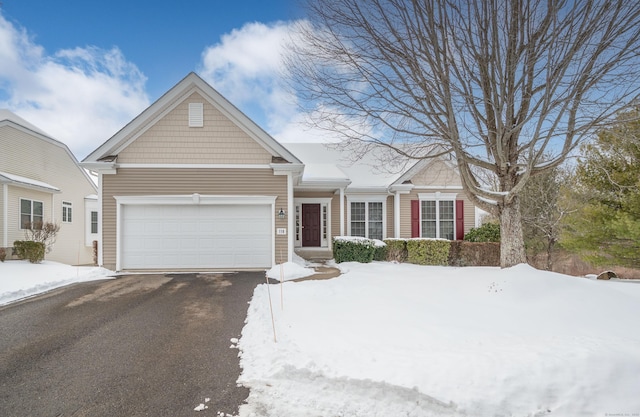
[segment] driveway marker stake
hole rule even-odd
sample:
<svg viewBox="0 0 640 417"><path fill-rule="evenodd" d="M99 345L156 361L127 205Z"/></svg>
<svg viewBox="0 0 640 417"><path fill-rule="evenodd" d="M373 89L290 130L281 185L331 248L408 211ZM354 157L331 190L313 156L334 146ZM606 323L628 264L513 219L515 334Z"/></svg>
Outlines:
<svg viewBox="0 0 640 417"><path fill-rule="evenodd" d="M269 301L270 311L271 315L272 325L274 337L274 342L277 343L277 341L275 325L274 317L272 303L270 292L270 286L268 276L265 274L266 281Z"/></svg>

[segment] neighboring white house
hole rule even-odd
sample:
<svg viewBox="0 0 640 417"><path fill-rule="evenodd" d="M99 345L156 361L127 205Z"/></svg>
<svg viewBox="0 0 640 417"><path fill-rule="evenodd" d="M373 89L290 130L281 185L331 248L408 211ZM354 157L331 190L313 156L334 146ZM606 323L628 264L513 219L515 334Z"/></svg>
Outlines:
<svg viewBox="0 0 640 417"><path fill-rule="evenodd" d="M60 228L56 241L50 253L46 254L45 259L70 264L93 264L93 242L98 240L98 217L97 188L87 171L80 167L77 160L66 145L52 138L40 129L8 110L0 109L0 247L11 248L15 240L25 240L25 223L50 222L58 224ZM11 255L10 248L7 255Z"/></svg>

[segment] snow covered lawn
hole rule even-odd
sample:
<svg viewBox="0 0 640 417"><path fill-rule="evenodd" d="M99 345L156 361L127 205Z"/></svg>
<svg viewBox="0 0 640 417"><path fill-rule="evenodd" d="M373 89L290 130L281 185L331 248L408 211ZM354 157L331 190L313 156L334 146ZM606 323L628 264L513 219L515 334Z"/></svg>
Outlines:
<svg viewBox="0 0 640 417"><path fill-rule="evenodd" d="M26 261L12 261L0 262L0 305L4 304L76 282L88 281L107 278L112 272L106 269L97 267L75 267L51 261L44 261L39 264L33 264Z"/></svg>
<svg viewBox="0 0 640 417"><path fill-rule="evenodd" d="M573 416L640 415L640 283L592 280L539 271L523 264L509 269L432 267L389 263L340 264L345 273L337 279L257 286L249 307L247 321L238 344L243 369L239 382L251 389L248 403L240 408L240 416L476 416ZM277 341L275 344L269 305L269 291L272 301ZM281 310L281 290L285 307Z"/></svg>

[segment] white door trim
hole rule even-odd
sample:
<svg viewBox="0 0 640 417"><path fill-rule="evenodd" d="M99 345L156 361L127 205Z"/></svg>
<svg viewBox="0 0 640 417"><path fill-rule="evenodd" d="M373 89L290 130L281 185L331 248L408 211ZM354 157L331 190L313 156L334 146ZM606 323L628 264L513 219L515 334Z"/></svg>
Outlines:
<svg viewBox="0 0 640 417"><path fill-rule="evenodd" d="M300 217L299 221L302 222L302 204L320 204L321 208L320 214L321 218L321 227L326 227L327 233L326 239L321 236L321 247L328 248L331 246L332 239L331 220L331 205L332 197L326 197L324 198L294 198L294 204ZM295 247L301 247L301 240L296 239L295 235L299 232L301 237L301 231L297 231L297 226L294 226L293 231L293 239L295 243ZM327 214L326 225L323 220L322 213L323 207L326 207ZM294 212L294 217L297 215Z"/></svg>

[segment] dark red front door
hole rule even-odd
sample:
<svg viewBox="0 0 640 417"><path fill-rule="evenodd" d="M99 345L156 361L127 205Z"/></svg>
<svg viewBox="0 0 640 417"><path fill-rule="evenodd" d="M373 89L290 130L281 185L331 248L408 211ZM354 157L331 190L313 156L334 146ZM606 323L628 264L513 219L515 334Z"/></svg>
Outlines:
<svg viewBox="0 0 640 417"><path fill-rule="evenodd" d="M321 239L320 204L302 204L302 246L305 247L312 246L319 247L321 244Z"/></svg>

